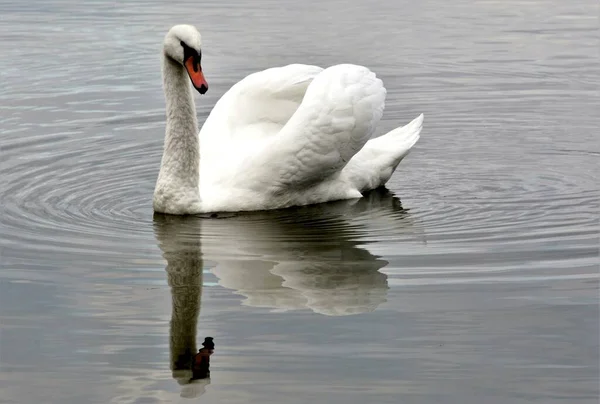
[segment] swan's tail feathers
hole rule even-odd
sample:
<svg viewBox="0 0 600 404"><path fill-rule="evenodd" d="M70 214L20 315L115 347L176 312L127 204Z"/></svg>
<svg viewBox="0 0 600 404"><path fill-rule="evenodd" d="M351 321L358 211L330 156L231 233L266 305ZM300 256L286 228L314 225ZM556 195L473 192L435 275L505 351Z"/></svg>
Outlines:
<svg viewBox="0 0 600 404"><path fill-rule="evenodd" d="M398 165L420 138L420 134L423 126L424 116L425 115L421 114L408 124L402 127L397 128L377 138L369 140L365 145L350 161L344 170L350 180L357 189L363 192L382 186L388 181Z"/></svg>
<svg viewBox="0 0 600 404"><path fill-rule="evenodd" d="M373 148L388 152L396 159L398 159L397 165L400 161L406 155L419 139L422 128L425 115L421 114L407 125L395 129L377 138L371 140L366 144L365 148Z"/></svg>

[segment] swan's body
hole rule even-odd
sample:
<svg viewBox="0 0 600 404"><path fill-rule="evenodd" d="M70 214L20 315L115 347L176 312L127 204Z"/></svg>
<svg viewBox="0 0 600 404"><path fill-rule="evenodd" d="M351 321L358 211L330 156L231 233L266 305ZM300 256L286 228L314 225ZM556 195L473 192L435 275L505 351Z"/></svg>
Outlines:
<svg viewBox="0 0 600 404"><path fill-rule="evenodd" d="M422 114L409 124L375 139L370 139L383 113L386 91L381 81L365 67L353 65L338 65L326 69L307 65L292 65L270 69L250 75L235 85L218 101L198 135L194 103L187 73L197 89L206 91L204 78L191 70L181 47L195 49L200 55L200 35L192 26L174 26L165 39L163 66L164 89L167 100L167 126L162 164L154 195L154 211L175 214L188 214L223 211L241 211L273 209L361 197L362 193L385 184L399 163L419 138L423 120Z"/></svg>

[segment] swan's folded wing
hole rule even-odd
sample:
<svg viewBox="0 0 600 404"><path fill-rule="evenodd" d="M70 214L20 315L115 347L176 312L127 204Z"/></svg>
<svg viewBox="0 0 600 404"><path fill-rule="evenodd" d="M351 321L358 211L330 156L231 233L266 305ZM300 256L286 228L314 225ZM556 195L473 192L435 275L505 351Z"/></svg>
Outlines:
<svg viewBox="0 0 600 404"><path fill-rule="evenodd" d="M337 65L325 70L314 79L308 88L301 105L277 136L271 138L253 160L247 162L257 181L262 177L271 179L275 191L289 187L307 186L320 181L338 172L346 165L353 155L361 149L371 136L383 112L386 92L381 81L368 68L352 65Z"/></svg>
<svg viewBox="0 0 600 404"><path fill-rule="evenodd" d="M251 74L240 81L224 94L214 107L201 130L201 137L206 143L238 147L240 143L253 142L277 134L298 108L310 83L323 69L317 66L293 64L287 66L272 68Z"/></svg>

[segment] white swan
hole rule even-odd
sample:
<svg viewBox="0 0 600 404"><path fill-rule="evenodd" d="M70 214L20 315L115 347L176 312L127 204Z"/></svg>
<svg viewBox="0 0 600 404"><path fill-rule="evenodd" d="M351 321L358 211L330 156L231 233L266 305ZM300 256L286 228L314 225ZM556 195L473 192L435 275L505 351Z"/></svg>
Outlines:
<svg viewBox="0 0 600 404"><path fill-rule="evenodd" d="M298 64L264 70L250 75L233 86L217 103L204 124L199 134L194 101L189 80L202 95L209 89L201 69L201 37L197 29L189 25L177 25L170 29L164 40L163 53L163 76L167 121L163 156L153 199L154 210L161 213L186 214L226 211L264 210L361 197L362 193L385 184L399 163L419 138L423 120L423 114L404 127L396 129L383 136L369 140L383 113L386 91L381 81L366 67L345 64L326 68Z"/></svg>

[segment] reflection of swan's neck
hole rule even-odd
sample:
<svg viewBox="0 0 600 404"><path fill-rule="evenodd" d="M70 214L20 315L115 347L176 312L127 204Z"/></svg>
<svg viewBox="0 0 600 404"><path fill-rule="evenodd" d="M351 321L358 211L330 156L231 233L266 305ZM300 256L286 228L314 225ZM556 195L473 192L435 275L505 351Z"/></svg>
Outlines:
<svg viewBox="0 0 600 404"><path fill-rule="evenodd" d="M161 205L177 203L172 200L197 198L199 183L199 170L200 156L197 120L194 101L189 78L185 69L182 65L166 55L163 55L163 84L166 101L166 130L161 168L154 197L155 209L163 212L167 210Z"/></svg>
<svg viewBox="0 0 600 404"><path fill-rule="evenodd" d="M164 256L168 262L166 270L172 295L172 314L170 328L170 340L171 366L175 377L189 377L186 372L190 369L192 357L196 352L196 344L197 324L201 303L202 275L202 260L199 250L165 252ZM178 371L184 371L182 375L178 375Z"/></svg>

